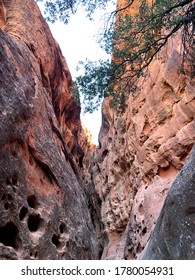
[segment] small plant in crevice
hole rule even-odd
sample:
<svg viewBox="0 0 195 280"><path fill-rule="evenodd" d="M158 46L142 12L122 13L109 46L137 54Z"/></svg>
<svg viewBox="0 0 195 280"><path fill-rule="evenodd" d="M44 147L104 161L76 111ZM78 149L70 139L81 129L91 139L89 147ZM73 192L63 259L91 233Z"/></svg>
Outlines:
<svg viewBox="0 0 195 280"><path fill-rule="evenodd" d="M79 105L81 104L80 100L80 96L78 88L75 83L74 85L69 88L71 90L72 94L76 99Z"/></svg>

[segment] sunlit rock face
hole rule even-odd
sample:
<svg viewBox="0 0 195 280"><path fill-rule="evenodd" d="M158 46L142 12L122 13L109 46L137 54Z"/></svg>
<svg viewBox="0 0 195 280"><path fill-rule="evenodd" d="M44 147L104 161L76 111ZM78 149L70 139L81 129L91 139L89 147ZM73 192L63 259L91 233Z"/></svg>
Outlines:
<svg viewBox="0 0 195 280"><path fill-rule="evenodd" d="M110 242L104 250L103 259L137 259L145 247L152 233L167 193L181 168L184 164L189 153L195 141L195 124L194 120L195 104L195 81L187 74L181 74L181 63L182 59L180 53L181 42L179 34L168 43L161 53L162 59L154 61L151 65L149 71L150 75L143 83L143 89L135 94L130 96L128 100L128 108L123 116L117 116L109 106L109 102L105 100L102 109L102 127L99 135L100 147L96 150L95 163L92 169L92 174L96 190L102 201L101 215Z"/></svg>
<svg viewBox="0 0 195 280"><path fill-rule="evenodd" d="M80 107L71 93L70 88L73 84L67 65L56 42L53 38L47 25L43 19L38 8L33 0L12 0L8 1L0 1L0 113L1 117L0 136L0 259L98 259L100 254L97 235L95 229L100 224L94 219L92 211L97 197L89 201L89 195L79 175L79 168L82 163L84 152L78 142L78 136L82 131L79 115ZM95 210L98 214L98 203Z"/></svg>

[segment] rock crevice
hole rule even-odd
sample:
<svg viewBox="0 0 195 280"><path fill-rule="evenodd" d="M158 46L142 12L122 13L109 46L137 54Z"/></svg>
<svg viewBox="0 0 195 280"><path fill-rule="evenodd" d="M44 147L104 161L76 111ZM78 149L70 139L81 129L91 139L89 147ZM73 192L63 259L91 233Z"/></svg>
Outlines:
<svg viewBox="0 0 195 280"><path fill-rule="evenodd" d="M102 110L102 125L99 136L100 147L94 147L87 136L89 131L82 128L80 118L80 107L70 89L74 85L64 57L34 1L12 0L0 0L0 116L1 120L0 133L0 259L134 259L140 258L149 259L194 259L194 253L194 187L194 157L195 127L194 117L195 107L195 79L181 72L180 35L172 39L162 51L163 60L157 59L150 65L149 78L143 82L143 89L129 96L127 110L123 116L118 116L109 105L108 100L104 100Z"/></svg>

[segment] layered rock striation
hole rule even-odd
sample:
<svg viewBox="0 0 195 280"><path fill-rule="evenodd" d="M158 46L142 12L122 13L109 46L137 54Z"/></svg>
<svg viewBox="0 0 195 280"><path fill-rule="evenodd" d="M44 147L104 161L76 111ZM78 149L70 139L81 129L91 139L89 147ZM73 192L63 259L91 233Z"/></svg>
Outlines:
<svg viewBox="0 0 195 280"><path fill-rule="evenodd" d="M53 38L50 31L34 1L12 0L0 0L0 113L1 117L0 136L0 259L99 259L100 252L96 230L100 223L94 221L93 211L96 198L92 201L88 199L88 191L84 185L79 172L84 152L78 142L78 135L83 134L80 119L80 107L70 90L74 85L67 65L58 45ZM98 216L99 203L95 207Z"/></svg>

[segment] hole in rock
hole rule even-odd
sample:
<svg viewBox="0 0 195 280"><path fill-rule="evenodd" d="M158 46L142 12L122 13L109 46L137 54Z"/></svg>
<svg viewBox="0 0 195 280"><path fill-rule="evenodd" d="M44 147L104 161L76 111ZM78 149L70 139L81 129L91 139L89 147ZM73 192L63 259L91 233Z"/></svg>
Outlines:
<svg viewBox="0 0 195 280"><path fill-rule="evenodd" d="M170 204L170 206L173 206L175 204L173 200Z"/></svg>
<svg viewBox="0 0 195 280"><path fill-rule="evenodd" d="M4 205L5 210L8 210L9 206L10 205L6 202Z"/></svg>
<svg viewBox="0 0 195 280"><path fill-rule="evenodd" d="M121 140L121 144L124 145L125 143L125 139L123 137Z"/></svg>
<svg viewBox="0 0 195 280"><path fill-rule="evenodd" d="M139 213L142 215L144 214L144 209L143 204L140 204L138 208Z"/></svg>
<svg viewBox="0 0 195 280"><path fill-rule="evenodd" d="M108 175L106 175L105 178L105 183L109 182L108 181Z"/></svg>
<svg viewBox="0 0 195 280"><path fill-rule="evenodd" d="M20 210L19 217L20 221L22 221L26 216L28 212L28 209L27 208L23 206Z"/></svg>
<svg viewBox="0 0 195 280"><path fill-rule="evenodd" d="M21 241L20 240L19 235L19 231L15 224L12 222L10 222L5 225L6 226L0 227L0 242L4 244L6 246L10 246L16 249L18 249Z"/></svg>
<svg viewBox="0 0 195 280"><path fill-rule="evenodd" d="M106 150L103 151L102 156L105 157L107 156L109 152L107 148Z"/></svg>
<svg viewBox="0 0 195 280"><path fill-rule="evenodd" d="M30 252L30 257L32 257L37 258L38 252L36 250L35 252L31 251Z"/></svg>
<svg viewBox="0 0 195 280"><path fill-rule="evenodd" d="M60 223L60 232L61 234L67 231L66 225L62 223L61 225Z"/></svg>
<svg viewBox="0 0 195 280"><path fill-rule="evenodd" d="M146 235L147 229L145 226L142 231L143 236L145 233Z"/></svg>
<svg viewBox="0 0 195 280"><path fill-rule="evenodd" d="M31 195L27 197L27 201L29 206L32 208L37 209L39 204L35 195Z"/></svg>
<svg viewBox="0 0 195 280"><path fill-rule="evenodd" d="M40 229L41 226L43 222L43 220L40 216L40 214L31 214L28 219L28 227L31 232L35 232L39 229Z"/></svg>
<svg viewBox="0 0 195 280"><path fill-rule="evenodd" d="M52 243L58 248L59 248L61 244L59 240L59 235L54 234L52 238Z"/></svg>
<svg viewBox="0 0 195 280"><path fill-rule="evenodd" d="M80 157L79 158L79 162L78 162L80 167L83 167L83 156L82 156Z"/></svg>

